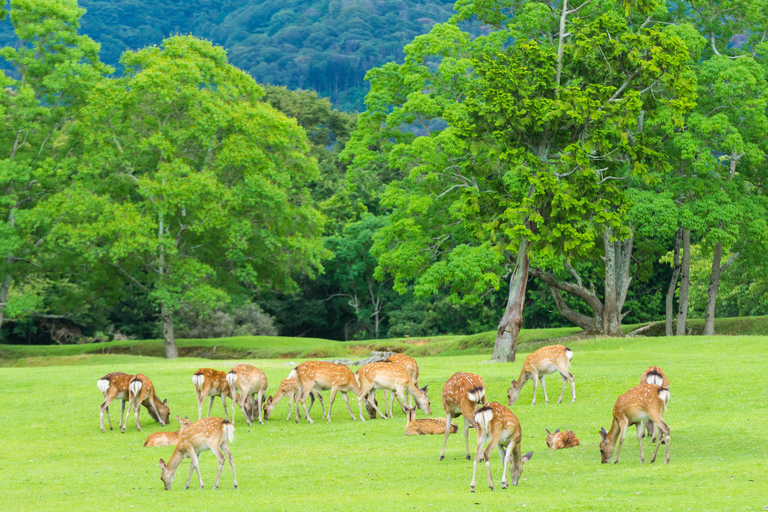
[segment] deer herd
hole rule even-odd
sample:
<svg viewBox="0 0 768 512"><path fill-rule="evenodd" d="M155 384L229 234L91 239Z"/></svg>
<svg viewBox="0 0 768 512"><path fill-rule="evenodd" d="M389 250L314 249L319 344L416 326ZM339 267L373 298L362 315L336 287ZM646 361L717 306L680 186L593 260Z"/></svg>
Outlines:
<svg viewBox="0 0 768 512"><path fill-rule="evenodd" d="M267 396L268 382L264 371L249 364L237 364L227 373L208 368L197 369L192 378L198 405L198 422L175 416L180 426L177 432L155 432L147 438L144 447L176 445L168 464L160 458L161 477L166 490L170 489L179 465L186 457L191 459L187 488L196 469L201 490L204 484L199 469L199 455L205 451L212 451L219 463L214 490L218 487L224 463L228 458L232 471L234 488L238 488L230 445L234 439L235 404L239 406L247 425L268 420L276 405L285 397L289 397L288 421L295 410L295 422L299 422L299 403L306 421L313 423L309 413L316 399L322 406L322 418L330 422L332 409L337 394L341 393L352 420L357 419L347 395L352 391L357 399L360 420L364 422L363 405L370 418L393 418L393 404L396 399L407 419L405 435L444 434L444 441L439 460L444 460L449 434L458 432L458 426L451 421L462 415L467 459L471 460L469 441L469 428L478 432L470 490L474 493L478 461L485 461L489 488L494 489L490 465L491 452L498 447L503 466L501 489L518 484L524 463L531 459L533 452L522 455L522 430L519 420L511 409L528 379L533 381L533 405L536 399L537 382L541 385L546 405L548 401L544 380L546 375L558 372L564 381L558 404L562 399L569 380L572 388L572 402L575 402L575 379L569 368L574 352L560 344L539 348L525 359L519 378L509 384L507 406L486 400L486 387L481 377L473 373L458 372L448 379L442 389L442 403L446 418L415 419L417 407L430 416L431 404L427 388L418 386L419 370L417 362L405 354L395 354L385 361L366 364L355 373L346 366L323 361L309 361L297 365L282 382L274 396ZM613 420L609 431L599 430L601 462L606 464L615 455L613 463L617 463L627 428L636 424L641 459L644 463L642 439L646 434L656 441L652 463L662 442L666 443L666 464L670 459L670 429L662 418L670 398L669 381L660 368L652 366L642 374L640 384L618 397L613 409ZM128 416L133 409L137 430L142 431L139 419L140 407L144 406L151 417L162 425L170 424L170 411L166 400L160 400L150 379L143 374L131 375L114 371L97 380L97 386L105 398L100 408L100 430L104 433L104 412L112 429L109 406L116 398L121 400L120 430L125 433ZM562 432L558 428L553 434L547 430L546 445L553 450L578 446L580 441L570 429ZM215 397L221 398L225 419L210 416ZM320 391L331 391L327 410ZM384 392L381 410L376 399L377 389ZM210 398L207 416L203 419L203 407L206 397ZM226 399L232 400L232 419L228 415Z"/></svg>

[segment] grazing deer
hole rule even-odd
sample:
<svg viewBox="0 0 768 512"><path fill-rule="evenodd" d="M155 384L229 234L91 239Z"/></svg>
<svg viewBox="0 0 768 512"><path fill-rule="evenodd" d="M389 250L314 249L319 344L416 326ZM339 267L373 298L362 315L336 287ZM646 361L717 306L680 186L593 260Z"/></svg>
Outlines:
<svg viewBox="0 0 768 512"><path fill-rule="evenodd" d="M180 428L175 432L156 432L149 435L144 444L144 447L152 447L172 445L176 445L177 443L179 434L192 423L190 421L187 416L183 419L177 416L177 420L180 424Z"/></svg>
<svg viewBox="0 0 768 512"><path fill-rule="evenodd" d="M573 350L561 345L553 345L538 349L526 358L518 380L512 380L508 393L508 405L512 406L518 398L520 392L528 380L533 380L533 396L532 405L535 404L537 381L539 381L545 396L545 404L548 404L548 399L543 378L550 373L560 372L563 382L563 386L558 404L562 401L568 379L572 383L572 402L575 402L575 380L573 374L568 370L573 354Z"/></svg>
<svg viewBox="0 0 768 512"><path fill-rule="evenodd" d="M656 366L651 366L645 371L641 377L640 384L653 384L669 389L669 380L661 369ZM654 423L650 420L646 420L645 425L645 430L648 436L652 438L652 441L655 441L656 435L656 428Z"/></svg>
<svg viewBox="0 0 768 512"><path fill-rule="evenodd" d="M607 463L612 456L617 439L619 439L619 444L613 464L617 463L628 425L637 424L637 436L640 448L640 461L644 463L644 455L642 443L643 431L643 422L649 418L659 428L666 437L666 464L670 459L670 428L663 420L663 414L670 398L670 393L668 389L652 384L642 384L634 387L618 397L613 409L613 420L609 433L602 427L599 433L601 437L600 450L602 463ZM654 463L663 436L659 436L651 462Z"/></svg>
<svg viewBox="0 0 768 512"><path fill-rule="evenodd" d="M274 396L269 396L264 403L264 419L268 421L275 406L281 401L283 397L288 396L289 400L289 406L288 415L286 419L289 420L294 407L294 398L297 394L299 389L297 379L290 376L283 380ZM314 389L310 391L311 402L309 408L311 410L317 397L322 407L322 420L326 417L323 397ZM295 400L295 405L298 411L298 399Z"/></svg>
<svg viewBox="0 0 768 512"><path fill-rule="evenodd" d="M235 415L235 404L240 405L241 410L246 420L247 425L251 427L252 423L250 416L246 414L245 405L247 397L252 396L255 401L258 408L258 414L259 422L263 425L262 412L262 405L268 384L266 376L262 370L250 364L237 364L226 376L226 380L229 386L233 412L233 422Z"/></svg>
<svg viewBox="0 0 768 512"><path fill-rule="evenodd" d="M407 408L407 423L405 429L405 435L427 435L444 434L446 430L446 420L442 418L415 419L416 408ZM449 429L449 434L458 432L458 425L451 423Z"/></svg>
<svg viewBox="0 0 768 512"><path fill-rule="evenodd" d="M365 421L362 414L362 405L360 393L360 386L354 374L347 366L323 361L309 361L299 365L290 373L289 377L296 378L299 388L297 400L301 402L308 423L314 423L310 417L306 404L307 397L312 390L331 390L329 406L326 417L327 421L331 422L331 411L337 393L341 392L353 420L356 419L350 405L347 393L351 391L358 395L358 402L361 420ZM296 423L299 421L297 406L296 411Z"/></svg>
<svg viewBox="0 0 768 512"><path fill-rule="evenodd" d="M559 428L552 434L547 428L546 430L547 434L546 443L550 449L562 449L579 446L580 442L576 436L571 430L567 430L562 433Z"/></svg>
<svg viewBox="0 0 768 512"><path fill-rule="evenodd" d="M487 468L489 489L494 490L490 465L490 456L494 447L498 446L503 464L502 490L507 488L507 467L511 477L511 485L516 486L523 469L523 464L532 458L533 451L521 457L521 427L518 419L507 407L495 402L489 402L479 409L474 416L478 431L478 443L474 462L473 475L471 483L471 492L475 492L475 480L478 462L482 453ZM484 451L483 449L486 441L490 441ZM513 460L510 468L509 466L510 458Z"/></svg>
<svg viewBox="0 0 768 512"><path fill-rule="evenodd" d="M452 418L464 416L464 432L466 447L466 459L471 460L468 440L470 427L475 428L475 411L477 404L485 403L485 397L486 393L484 383L480 376L472 373L458 372L448 379L442 390L442 400L444 409L446 413L446 424L450 423ZM444 459L449 433L446 430L443 448L439 460Z"/></svg>
<svg viewBox="0 0 768 512"><path fill-rule="evenodd" d="M364 365L358 370L357 375L361 390L359 396L364 398L385 420L388 416L379 410L374 400L374 395L369 393L373 390L380 389L394 391L405 414L405 390L414 397L418 406L428 414L431 414L431 407L429 398L427 394L427 386L419 390L402 365L385 362L376 362ZM393 415L392 410L394 400L390 400L389 418Z"/></svg>
<svg viewBox="0 0 768 512"><path fill-rule="evenodd" d="M191 461L189 477L185 489L189 488L193 470L197 470L201 490L204 486L199 467L199 454L210 449L219 461L219 466L216 480L213 490L218 488L225 459L222 450L229 460L232 469L234 489L237 489L234 462L228 444L234 442L234 424L226 420L216 417L207 417L207 418L199 420L188 427L179 435L178 442L170 460L167 465L162 459L158 459L161 470L161 479L165 486L165 490L170 490L178 467L185 457L189 457Z"/></svg>
<svg viewBox="0 0 768 512"><path fill-rule="evenodd" d="M384 361L400 365L405 369L408 375L416 386L418 387L419 369L417 362L412 357L399 353L395 353ZM411 395L409 395L408 406L411 407L412 401ZM393 399L394 393L388 392L390 401Z"/></svg>
<svg viewBox="0 0 768 512"><path fill-rule="evenodd" d="M140 406L143 405L149 410L153 411L152 417L157 418L161 425L167 425L170 421L170 411L167 405L167 399L162 401L156 396L154 387L149 378L142 374L138 374L130 381L129 388L129 396L128 401L129 409L126 413L126 417L122 427L122 432L124 433L130 408L133 408L135 415L137 430L142 431L139 419Z"/></svg>
<svg viewBox="0 0 768 512"><path fill-rule="evenodd" d="M206 397L210 397L209 410L206 416L210 416L213 402L216 396L220 396L222 401L223 406L226 419L228 419L226 403L226 397L230 395L230 388L226 378L227 373L208 368L200 368L195 373L192 380L194 385L198 403L199 419L202 419L202 408Z"/></svg>
<svg viewBox="0 0 768 512"><path fill-rule="evenodd" d="M121 412L119 420L119 425L123 431L123 417L125 414L125 405L128 399L130 381L133 379L133 375L129 375L122 372L113 372L106 375L97 381L97 386L104 396L104 401L100 407L100 423L101 431L105 432L103 417L106 410L110 430L113 430L109 409L110 403L116 399L121 399ZM148 412L152 415L154 411L148 407ZM152 416L156 421L160 421L158 417Z"/></svg>

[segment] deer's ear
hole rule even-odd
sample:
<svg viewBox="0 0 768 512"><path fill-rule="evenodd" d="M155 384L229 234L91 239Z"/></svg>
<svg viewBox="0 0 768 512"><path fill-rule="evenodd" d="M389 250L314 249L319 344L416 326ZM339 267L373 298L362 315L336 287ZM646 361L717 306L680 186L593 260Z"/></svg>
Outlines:
<svg viewBox="0 0 768 512"><path fill-rule="evenodd" d="M179 415L177 415L176 420L179 422L183 421L182 420Z"/></svg>
<svg viewBox="0 0 768 512"><path fill-rule="evenodd" d="M528 461L532 458L533 454L533 452L529 452L522 457L522 462L524 463Z"/></svg>
<svg viewBox="0 0 768 512"><path fill-rule="evenodd" d="M551 434L549 430L545 428L545 430L549 436Z"/></svg>
<svg viewBox="0 0 768 512"><path fill-rule="evenodd" d="M560 431L559 427L557 430L556 428L555 434L560 432Z"/></svg>
<svg viewBox="0 0 768 512"><path fill-rule="evenodd" d="M426 394L428 390L428 385L425 385L422 389L421 387L421 391Z"/></svg>
<svg viewBox="0 0 768 512"><path fill-rule="evenodd" d="M603 441L604 440L607 438L607 433L604 428L603 426L599 432L600 435Z"/></svg>
<svg viewBox="0 0 768 512"><path fill-rule="evenodd" d="M167 406L167 400L166 398L163 402L164 407L166 404Z"/></svg>
<svg viewBox="0 0 768 512"><path fill-rule="evenodd" d="M185 415L185 419L188 420L188 416Z"/></svg>
<svg viewBox="0 0 768 512"><path fill-rule="evenodd" d="M166 464L163 460L162 458L160 459L159 460L159 465L161 469L165 469L167 468Z"/></svg>

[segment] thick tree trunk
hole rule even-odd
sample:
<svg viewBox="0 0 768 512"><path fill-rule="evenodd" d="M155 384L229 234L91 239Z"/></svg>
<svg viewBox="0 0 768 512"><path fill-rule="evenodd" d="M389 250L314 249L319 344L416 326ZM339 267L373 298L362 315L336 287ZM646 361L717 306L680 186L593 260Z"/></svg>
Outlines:
<svg viewBox="0 0 768 512"><path fill-rule="evenodd" d="M677 322L676 329L676 336L682 336L686 334L686 325L689 300L690 252L690 229L683 229L682 253L681 272Z"/></svg>
<svg viewBox="0 0 768 512"><path fill-rule="evenodd" d="M679 229L676 234L675 241L673 274L670 280L670 283L666 297L666 317L665 330L666 336L674 336L674 296L681 269L680 260L680 251L683 233L683 229Z"/></svg>
<svg viewBox="0 0 768 512"><path fill-rule="evenodd" d="M722 245L719 241L715 246L709 283L707 293L707 300L705 312L704 335L715 335L714 325L716 302L721 276L739 255L738 252L734 254L721 267L720 263L722 258Z"/></svg>
<svg viewBox="0 0 768 512"><path fill-rule="evenodd" d="M172 312L166 304L161 304L161 317L163 328L163 334L166 356L169 359L174 359L178 357L178 353L175 341Z"/></svg>
<svg viewBox="0 0 768 512"><path fill-rule="evenodd" d="M10 287L12 282L12 278L9 273L3 280L0 284L0 328L2 328L7 302Z"/></svg>
<svg viewBox="0 0 768 512"><path fill-rule="evenodd" d="M518 335L522 325L523 318L522 316L529 269L529 262L527 254L528 241L521 237L515 268L511 276L507 306L498 326L493 356L491 360L497 362L515 362Z"/></svg>

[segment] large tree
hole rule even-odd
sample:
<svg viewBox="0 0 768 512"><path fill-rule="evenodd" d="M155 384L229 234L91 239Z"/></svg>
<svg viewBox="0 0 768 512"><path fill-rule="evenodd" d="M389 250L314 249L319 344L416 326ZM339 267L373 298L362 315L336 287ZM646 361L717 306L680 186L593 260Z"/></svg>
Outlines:
<svg viewBox="0 0 768 512"><path fill-rule="evenodd" d="M328 254L319 241L324 218L314 207L305 186L317 177L317 163L306 155L309 149L305 133L296 123L261 101L264 90L245 73L229 64L224 49L190 36L165 39L163 45L125 54L121 61L126 70L125 77L107 80L94 89L72 135L83 139L82 155L70 162L74 184L47 203L51 211L68 211L59 217L54 233L61 245L78 249L93 262L108 265L149 296L159 309L167 357L177 357L172 316L181 303L221 304L246 287L292 288L294 272L313 273Z"/></svg>

